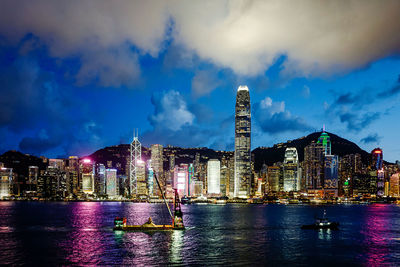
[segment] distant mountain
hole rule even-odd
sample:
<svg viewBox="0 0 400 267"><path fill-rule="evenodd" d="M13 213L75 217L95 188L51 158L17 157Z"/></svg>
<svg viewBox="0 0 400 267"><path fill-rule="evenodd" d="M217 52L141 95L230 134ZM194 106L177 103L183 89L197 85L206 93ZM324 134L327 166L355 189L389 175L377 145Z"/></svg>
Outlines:
<svg viewBox="0 0 400 267"><path fill-rule="evenodd" d="M313 141L317 141L320 136L322 132L315 132L306 136L283 143L276 144L272 147L260 147L253 150L252 152L255 158L255 170L260 170L263 164L270 165L277 162L283 162L284 158L284 153L287 147L294 147L297 149L300 161L304 161L304 148L308 145ZM362 161L366 165L371 155L354 143L350 141L340 137L332 133L327 132L330 137L332 149L332 154L342 156L349 154L353 154L358 153L361 155Z"/></svg>

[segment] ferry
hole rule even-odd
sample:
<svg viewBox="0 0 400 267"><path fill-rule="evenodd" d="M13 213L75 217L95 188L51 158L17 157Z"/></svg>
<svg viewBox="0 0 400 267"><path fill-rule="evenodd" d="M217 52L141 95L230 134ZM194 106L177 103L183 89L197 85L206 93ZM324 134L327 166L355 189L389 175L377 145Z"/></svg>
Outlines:
<svg viewBox="0 0 400 267"><path fill-rule="evenodd" d="M114 230L125 231L159 231L180 230L184 230L185 228L183 221L183 214L181 208L181 204L178 193L177 189L174 189L175 196L174 201L174 216L172 213L164 194L163 190L162 190L156 175L154 175L163 197L165 205L166 205L172 220L171 224L156 225L150 216L147 221L143 224L139 225L127 225L127 218L116 217L114 220Z"/></svg>
<svg viewBox="0 0 400 267"><path fill-rule="evenodd" d="M329 221L326 217L326 212L324 209L324 213L322 218L317 218L314 224L306 225L304 225L300 228L303 229L316 229L314 230L321 229L327 229L338 230L339 224L338 222L333 222Z"/></svg>

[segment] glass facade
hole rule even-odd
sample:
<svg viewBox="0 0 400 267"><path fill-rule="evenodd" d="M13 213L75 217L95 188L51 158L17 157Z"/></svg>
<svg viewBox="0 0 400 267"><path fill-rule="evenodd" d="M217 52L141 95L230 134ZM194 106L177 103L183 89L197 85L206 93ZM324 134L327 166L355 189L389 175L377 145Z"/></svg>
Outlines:
<svg viewBox="0 0 400 267"><path fill-rule="evenodd" d="M208 161L207 166L207 174L208 190L208 194L220 194L220 161L216 159L212 159Z"/></svg>
<svg viewBox="0 0 400 267"><path fill-rule="evenodd" d="M249 90L247 86L239 86L237 93L235 111L235 178L234 197L247 198L250 196L251 168L251 111Z"/></svg>

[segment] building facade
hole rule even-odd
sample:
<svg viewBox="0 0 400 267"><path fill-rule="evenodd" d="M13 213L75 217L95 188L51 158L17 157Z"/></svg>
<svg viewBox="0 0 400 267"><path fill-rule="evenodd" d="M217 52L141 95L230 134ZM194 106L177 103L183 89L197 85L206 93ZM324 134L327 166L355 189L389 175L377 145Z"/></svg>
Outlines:
<svg viewBox="0 0 400 267"><path fill-rule="evenodd" d="M237 91L235 111L235 153L234 157L235 161L234 165L235 175L235 180L234 197L247 198L250 196L251 175L251 110L249 90L247 86L239 86Z"/></svg>
<svg viewBox="0 0 400 267"><path fill-rule="evenodd" d="M207 177L208 187L207 185L208 190L208 194L220 194L220 179L221 181L220 172L221 172L220 161L217 159L210 159L207 163Z"/></svg>

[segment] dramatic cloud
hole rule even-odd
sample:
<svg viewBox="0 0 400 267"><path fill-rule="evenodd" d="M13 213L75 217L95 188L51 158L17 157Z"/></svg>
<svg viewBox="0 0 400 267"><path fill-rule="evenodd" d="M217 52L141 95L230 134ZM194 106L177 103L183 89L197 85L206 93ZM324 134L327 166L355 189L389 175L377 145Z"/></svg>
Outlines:
<svg viewBox="0 0 400 267"><path fill-rule="evenodd" d="M273 134L290 131L304 131L311 130L311 126L307 125L305 121L299 117L292 115L289 111L285 111L285 102L273 102L271 98L267 97L260 102L254 105L254 113L256 122L257 122L262 130L267 133Z"/></svg>
<svg viewBox="0 0 400 267"><path fill-rule="evenodd" d="M396 83L393 87L378 94L378 97L381 98L385 98L393 96L398 94L399 92L400 94L400 74Z"/></svg>
<svg viewBox="0 0 400 267"><path fill-rule="evenodd" d="M168 129L172 131L177 131L181 129L185 125L192 125L195 118L194 114L188 110L186 102L180 94L179 92L173 90L166 92L164 92L160 95L153 95L152 100L151 98L152 103L155 107L155 113L149 117L149 121L155 128L159 128L159 127Z"/></svg>
<svg viewBox="0 0 400 267"><path fill-rule="evenodd" d="M342 72L361 67L374 60L400 51L400 19L400 2L396 1L291 1L183 1L171 11L176 24L175 39L186 46L193 49L199 56L222 66L231 68L240 74L249 75L254 75L262 73L281 55L287 55L287 60L284 64L286 72L293 75L321 75Z"/></svg>
<svg viewBox="0 0 400 267"><path fill-rule="evenodd" d="M317 1L313 0L295 1L282 0L260 1L114 1L101 0L91 1L28 1L3 0L0 5L0 35L5 36L9 42L17 43L27 34L31 34L41 40L49 49L52 56L59 58L78 57L82 64L76 78L79 85L94 81L103 86L113 86L130 85L140 73L139 68L138 57L147 54L155 57L168 46L181 47L183 52L192 51L202 59L211 62L220 67L230 68L240 75L255 75L262 74L279 58L284 55L286 59L282 66L286 75L314 76L345 72L353 69L362 67L377 59L399 52L400 42L400 2L395 0L379 1ZM194 80L194 90L196 94L203 95L209 93L210 87L203 87Z"/></svg>
<svg viewBox="0 0 400 267"><path fill-rule="evenodd" d="M374 134L370 134L367 136L361 139L360 141L365 144L373 143L378 144L382 138L383 137L378 136L378 134L376 133Z"/></svg>
<svg viewBox="0 0 400 267"><path fill-rule="evenodd" d="M52 56L60 58L80 56L81 66L77 79L78 84L85 84L91 81L96 81L103 86L112 86L129 85L138 74L137 52L133 51L128 45L135 45L139 53L147 53L156 57L162 47L168 25L168 15L163 1L87 1L70 1L66 2L52 1L23 1L18 2L5 0L0 3L0 35L6 36L10 41L16 43L27 34L31 33L36 36L48 46Z"/></svg>

